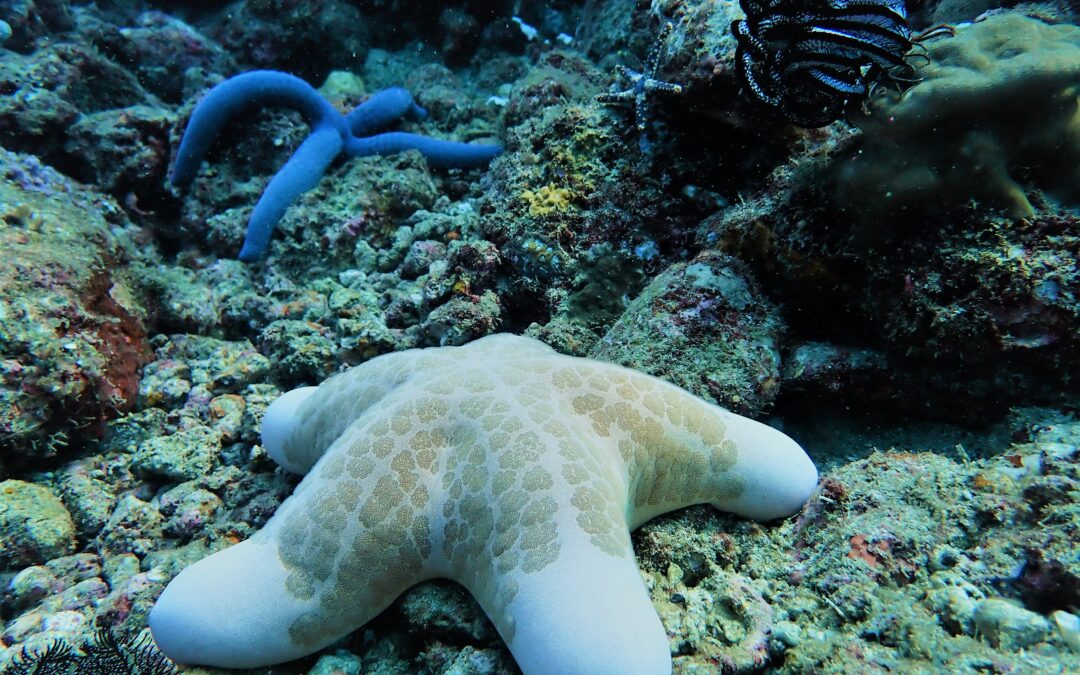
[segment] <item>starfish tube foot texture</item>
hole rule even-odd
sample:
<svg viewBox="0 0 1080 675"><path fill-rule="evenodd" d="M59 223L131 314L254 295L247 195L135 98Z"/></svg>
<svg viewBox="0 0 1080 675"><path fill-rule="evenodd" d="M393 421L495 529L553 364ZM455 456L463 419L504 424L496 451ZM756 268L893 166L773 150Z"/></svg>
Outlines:
<svg viewBox="0 0 1080 675"><path fill-rule="evenodd" d="M150 614L150 627L160 649L179 663L254 668L311 654L367 623L410 586L440 576L461 583L479 600L526 675L574 672L653 675L672 670L667 637L639 575L630 541L631 530L661 513L702 502L759 521L788 516L800 509L817 484L817 470L798 444L775 429L724 410L659 379L608 363L560 355L535 339L497 334L466 345L386 354L312 387L288 392L268 408L262 425L266 452L288 470L307 475L256 536L187 567L168 585Z"/></svg>
<svg viewBox="0 0 1080 675"><path fill-rule="evenodd" d="M274 228L288 207L302 194L316 185L335 158L342 154L351 157L388 154L415 149L424 155L430 165L437 168L472 168L484 166L503 151L501 145L464 143L435 139L417 134L401 132L374 133L406 117L421 121L428 115L404 88L392 88L376 93L346 116L341 114L307 82L283 72L259 70L234 76L213 87L195 107L182 138L170 179L174 186L183 187L192 182L212 143L229 121L254 107L271 104L299 110L313 131L268 184L249 218L246 236L239 258L245 261L256 261L265 254Z"/></svg>

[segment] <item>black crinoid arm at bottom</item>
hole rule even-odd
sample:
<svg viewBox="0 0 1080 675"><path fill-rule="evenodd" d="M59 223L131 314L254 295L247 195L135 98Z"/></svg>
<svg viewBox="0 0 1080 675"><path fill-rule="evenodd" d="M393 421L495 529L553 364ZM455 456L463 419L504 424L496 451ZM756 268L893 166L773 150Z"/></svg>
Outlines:
<svg viewBox="0 0 1080 675"><path fill-rule="evenodd" d="M840 118L849 104L864 101L875 81L911 78L912 70L904 58L913 46L903 0L739 0L747 19L733 22L732 31L737 42L736 67L744 88L759 103L774 109L795 125L810 128L824 126Z"/></svg>

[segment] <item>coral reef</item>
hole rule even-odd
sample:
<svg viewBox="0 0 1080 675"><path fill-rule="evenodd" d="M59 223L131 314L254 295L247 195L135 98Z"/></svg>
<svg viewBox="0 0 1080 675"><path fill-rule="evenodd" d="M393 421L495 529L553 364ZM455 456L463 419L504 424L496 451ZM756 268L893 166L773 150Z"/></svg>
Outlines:
<svg viewBox="0 0 1080 675"><path fill-rule="evenodd" d="M845 105L845 120L804 130L761 108L743 88L732 23L747 18L731 0L345 1L11 0L0 5L0 667L6 673L44 653L80 655L99 630L146 640L147 615L169 581L196 562L255 536L297 486L297 479L277 470L258 434L266 409L284 390L314 383L379 356L418 347L461 345L500 331L531 335L567 355L607 358L665 378L739 412L760 417L800 442L823 472L819 491L799 515L778 523L751 523L702 507L655 518L634 532L631 542L676 673L1080 672L1077 372L1080 360L1076 3L934 0L906 4L914 32L948 21L958 35L924 41L906 59L920 80L875 87L863 106ZM313 83L335 114L356 109L376 91L404 86L429 114L406 130L471 143L496 138L507 150L484 171L433 170L418 152L337 162L281 215L262 266L235 261L253 205L310 131L303 116L290 109L252 110L227 124L192 185L180 193L167 180L187 120L205 92L241 72L276 68ZM476 600L459 585L434 581L407 591L369 624L306 659L273 667L273 673L518 673L514 658ZM622 68L620 101L641 103L650 81L680 83L679 96L649 96L644 148L630 111L598 103ZM802 17L880 46L884 33L857 33L869 15L834 7ZM824 91L852 90L872 75L796 58L787 76L842 75ZM832 34L795 55L835 57L842 37Z"/></svg>

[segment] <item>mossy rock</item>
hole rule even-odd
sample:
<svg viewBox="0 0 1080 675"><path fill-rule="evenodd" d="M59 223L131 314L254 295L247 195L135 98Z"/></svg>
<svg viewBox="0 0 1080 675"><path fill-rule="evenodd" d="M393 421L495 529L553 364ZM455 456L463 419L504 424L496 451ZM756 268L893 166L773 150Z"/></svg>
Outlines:
<svg viewBox="0 0 1080 675"><path fill-rule="evenodd" d="M75 527L71 516L59 498L46 487L18 480L7 480L0 483L0 569L10 569L26 567L69 554L75 549Z"/></svg>

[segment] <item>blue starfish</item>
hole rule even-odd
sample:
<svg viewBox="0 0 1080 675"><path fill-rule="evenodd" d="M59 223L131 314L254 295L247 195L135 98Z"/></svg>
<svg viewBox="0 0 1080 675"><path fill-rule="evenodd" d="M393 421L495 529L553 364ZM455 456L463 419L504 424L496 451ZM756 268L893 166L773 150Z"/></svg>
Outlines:
<svg viewBox="0 0 1080 675"><path fill-rule="evenodd" d="M424 155L430 166L441 168L457 167L467 168L484 166L502 151L502 146L493 144L470 144L440 140L412 133L392 132L369 135L405 117L420 121L428 115L404 88L391 88L375 94L347 115L342 115L308 83L294 76L279 71L252 71L231 78L213 87L195 108L182 138L171 177L172 184L178 186L190 184L215 137L232 118L254 106L268 104L290 107L300 111L312 129L311 133L270 181L251 214L239 259L248 262L260 259L267 249L273 229L288 207L302 194L316 185L332 161L343 152L348 157L390 154L414 148Z"/></svg>
<svg viewBox="0 0 1080 675"><path fill-rule="evenodd" d="M635 124L639 134L639 147L642 153L650 152L651 146L646 133L648 117L647 98L655 92L678 95L684 93L684 87L680 84L663 81L656 78L665 41L675 26L670 22L665 22L647 56L642 71L636 71L620 64L616 66L618 74L627 81L628 86L620 90L613 84L612 91L595 96L597 101L604 104L629 105L634 106Z"/></svg>

